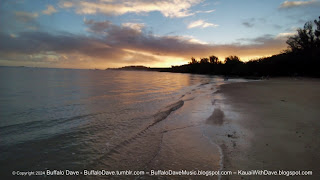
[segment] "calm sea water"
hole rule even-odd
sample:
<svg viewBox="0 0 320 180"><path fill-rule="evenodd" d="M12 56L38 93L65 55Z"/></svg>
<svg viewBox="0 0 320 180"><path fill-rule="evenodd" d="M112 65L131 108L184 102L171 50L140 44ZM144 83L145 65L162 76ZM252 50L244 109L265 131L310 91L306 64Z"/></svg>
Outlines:
<svg viewBox="0 0 320 180"><path fill-rule="evenodd" d="M168 119L170 114L183 106L187 107L186 102L191 101L200 94L207 93L207 97L214 92L216 86L224 83L223 78L200 75L134 71L69 70L65 69L19 68L1 67L0 72L0 142L1 154L0 158L1 174L9 176L12 170L21 170L70 169L79 170L89 168L103 169L107 168L111 169L144 168L154 155L161 141L163 129L175 126L179 127L174 119L165 125L164 120ZM211 113L212 107L202 110ZM189 108L184 112L191 112Z"/></svg>

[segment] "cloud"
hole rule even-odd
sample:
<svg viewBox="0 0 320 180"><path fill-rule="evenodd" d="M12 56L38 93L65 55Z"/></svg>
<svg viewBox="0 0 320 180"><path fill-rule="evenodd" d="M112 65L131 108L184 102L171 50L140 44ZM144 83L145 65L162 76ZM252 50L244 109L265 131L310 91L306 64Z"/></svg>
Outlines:
<svg viewBox="0 0 320 180"><path fill-rule="evenodd" d="M205 22L204 20L199 20L191 22L188 26L188 29L199 27L200 28L215 27L219 26L220 25Z"/></svg>
<svg viewBox="0 0 320 180"><path fill-rule="evenodd" d="M112 26L113 26L111 22L109 21L102 21L98 22L93 20L88 20L84 19L84 24L88 26L88 31L91 32L98 34L104 34L106 29L107 29Z"/></svg>
<svg viewBox="0 0 320 180"><path fill-rule="evenodd" d="M250 28L254 26L254 23L250 22L243 22L242 24L247 27Z"/></svg>
<svg viewBox="0 0 320 180"><path fill-rule="evenodd" d="M242 22L242 26L243 25L246 27L250 28L254 26L255 24L255 20L257 19L253 18L249 18L251 19L248 19Z"/></svg>
<svg viewBox="0 0 320 180"><path fill-rule="evenodd" d="M15 53L30 54L42 52L52 51L65 53L66 52L79 52L86 53L90 55L94 56L94 52L93 54L88 53L94 50L99 49L105 49L110 48L102 41L97 39L65 33L66 34L51 34L44 32L24 32L16 35L15 39L5 34L1 34L0 37L1 41L8 43L0 45L0 50L2 53L6 52L11 53Z"/></svg>
<svg viewBox="0 0 320 180"><path fill-rule="evenodd" d="M166 66L187 63L191 57L207 57L210 55L216 55L221 59L230 55L237 55L241 57L251 57L271 55L277 53L286 48L285 39L276 37L271 35L267 35L251 39L243 39L247 44L229 44L217 45L204 43L190 36L158 36L151 33L128 27L122 25L120 26L113 24L108 21L103 21L85 20L90 36L78 35L67 33L27 32L18 33L13 36L4 32L0 33L0 64L9 63L13 64L18 61L26 65L36 63L36 66L56 67L83 68L94 68L93 66L102 68L111 67L117 67L127 65L137 65L141 64L149 66Z"/></svg>
<svg viewBox="0 0 320 180"><path fill-rule="evenodd" d="M120 0L116 1L112 0L97 0L93 1L83 0L60 0L60 7L67 8L74 8L78 14L95 14L100 13L110 15L121 15L129 13L147 13L157 11L161 13L166 17L171 17L169 18L178 17L184 17L189 16L195 14L188 11L193 6L203 1L201 0L174 0L176 1L168 0L164 0L160 1L156 0Z"/></svg>
<svg viewBox="0 0 320 180"><path fill-rule="evenodd" d="M307 1L286 1L281 4L279 8L285 9L286 8L300 7L304 6L308 6L319 5L319 1L315 0L311 0Z"/></svg>
<svg viewBox="0 0 320 180"><path fill-rule="evenodd" d="M64 8L70 8L74 6L74 3L73 3L69 1L60 1L59 6L59 7Z"/></svg>
<svg viewBox="0 0 320 180"><path fill-rule="evenodd" d="M208 43L195 38L193 36L189 36L188 35L184 36L181 36L181 38L182 38L189 42L189 43L200 44L208 44Z"/></svg>
<svg viewBox="0 0 320 180"><path fill-rule="evenodd" d="M210 13L215 12L215 9L211 9L213 10L201 11L197 11L194 13Z"/></svg>
<svg viewBox="0 0 320 180"><path fill-rule="evenodd" d="M293 36L297 34L297 32L283 32L285 33L280 33L275 37L278 38L283 38L287 39L288 37Z"/></svg>
<svg viewBox="0 0 320 180"><path fill-rule="evenodd" d="M39 14L37 13L21 11L16 11L12 14L8 15L7 19L2 23L3 27L1 27L3 30L6 29L10 31L14 30L12 29L24 31L29 30L34 31L32 30L37 30L39 27L39 23L38 25L37 19L39 16ZM11 20L8 20L9 19Z"/></svg>
<svg viewBox="0 0 320 180"><path fill-rule="evenodd" d="M57 12L57 10L53 7L55 6L49 5L48 4L47 9L43 10L42 13L48 15L50 15Z"/></svg>
<svg viewBox="0 0 320 180"><path fill-rule="evenodd" d="M18 21L25 23L31 22L39 16L38 13L34 13L21 11L16 11L15 14L15 19Z"/></svg>
<svg viewBox="0 0 320 180"><path fill-rule="evenodd" d="M95 64L104 63L109 61L109 64L112 64L111 59L120 59L124 53L119 49L110 47L103 41L93 37L80 36L66 33L56 34L52 34L44 32L38 32L26 32L17 34L14 38L5 34L0 34L0 40L7 44L0 44L0 60L8 60L13 63L17 61L23 61L20 63L27 65L36 63L37 66L54 67L69 67L74 68L89 67Z"/></svg>
<svg viewBox="0 0 320 180"><path fill-rule="evenodd" d="M129 23L122 23L122 26L125 27L133 29L137 31L141 32L142 30L145 26L145 24L143 23L131 23L127 22Z"/></svg>

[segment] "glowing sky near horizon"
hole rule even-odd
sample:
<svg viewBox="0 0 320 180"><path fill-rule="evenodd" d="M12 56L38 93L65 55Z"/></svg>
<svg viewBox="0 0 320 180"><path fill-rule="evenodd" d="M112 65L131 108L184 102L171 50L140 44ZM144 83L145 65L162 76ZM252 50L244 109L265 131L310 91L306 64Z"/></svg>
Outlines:
<svg viewBox="0 0 320 180"><path fill-rule="evenodd" d="M243 60L247 60L279 53L287 47L285 42L288 36L294 34L297 28L303 26L305 22L316 19L320 14L320 0L298 0L294 1L276 0L261 1L256 0L122 0L3 0L0 3L0 65L11 66L55 67L64 68L99 68L118 67L130 65L143 65L151 67L168 67L187 63L191 57L199 58L214 55L218 56L221 60L230 55L237 55Z"/></svg>

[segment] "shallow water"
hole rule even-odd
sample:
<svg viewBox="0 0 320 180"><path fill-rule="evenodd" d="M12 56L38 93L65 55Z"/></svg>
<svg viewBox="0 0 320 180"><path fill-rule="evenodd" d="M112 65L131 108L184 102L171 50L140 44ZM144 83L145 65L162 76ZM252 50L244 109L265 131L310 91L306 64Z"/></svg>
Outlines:
<svg viewBox="0 0 320 180"><path fill-rule="evenodd" d="M219 153L215 145L204 145L210 142L203 136L201 128L205 121L213 112L212 95L219 85L225 83L222 78L212 76L170 73L131 71L70 70L64 69L18 68L1 67L0 72L0 139L1 157L0 155L1 175L9 176L13 170L28 171L26 170L67 169L80 170L84 169L143 170L150 170L150 168L159 168L194 169L196 165L207 164L209 169L219 169Z"/></svg>

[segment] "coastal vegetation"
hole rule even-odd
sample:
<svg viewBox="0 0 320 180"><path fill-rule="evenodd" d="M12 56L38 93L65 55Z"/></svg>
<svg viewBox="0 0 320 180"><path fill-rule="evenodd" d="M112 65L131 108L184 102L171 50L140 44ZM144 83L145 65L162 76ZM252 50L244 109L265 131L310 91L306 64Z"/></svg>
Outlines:
<svg viewBox="0 0 320 180"><path fill-rule="evenodd" d="M189 73L221 75L230 76L254 76L258 77L265 76L307 76L320 77L320 16L318 20L314 20L314 22L306 22L303 28L297 29L296 35L290 36L286 42L288 45L288 49L278 54L269 57L265 57L244 62L237 56L229 56L224 59L224 61L213 55L209 57L205 57L198 60L192 57L189 63L181 66L173 66L170 68L149 68L141 66L130 66L119 68L123 70L147 70L167 72Z"/></svg>
<svg viewBox="0 0 320 180"><path fill-rule="evenodd" d="M320 16L318 20L314 20L314 22L306 22L303 28L299 28L296 35L290 36L286 42L288 45L288 49L279 54L268 57L261 58L245 62L241 61L239 57L233 56L226 57L224 61L219 60L217 56L211 56L208 58L201 58L199 61L192 57L190 62L188 64L180 66L174 66L170 69L166 69L172 72L193 73L238 76L289 76L293 75L306 76L320 76ZM314 30L314 25L316 26Z"/></svg>

